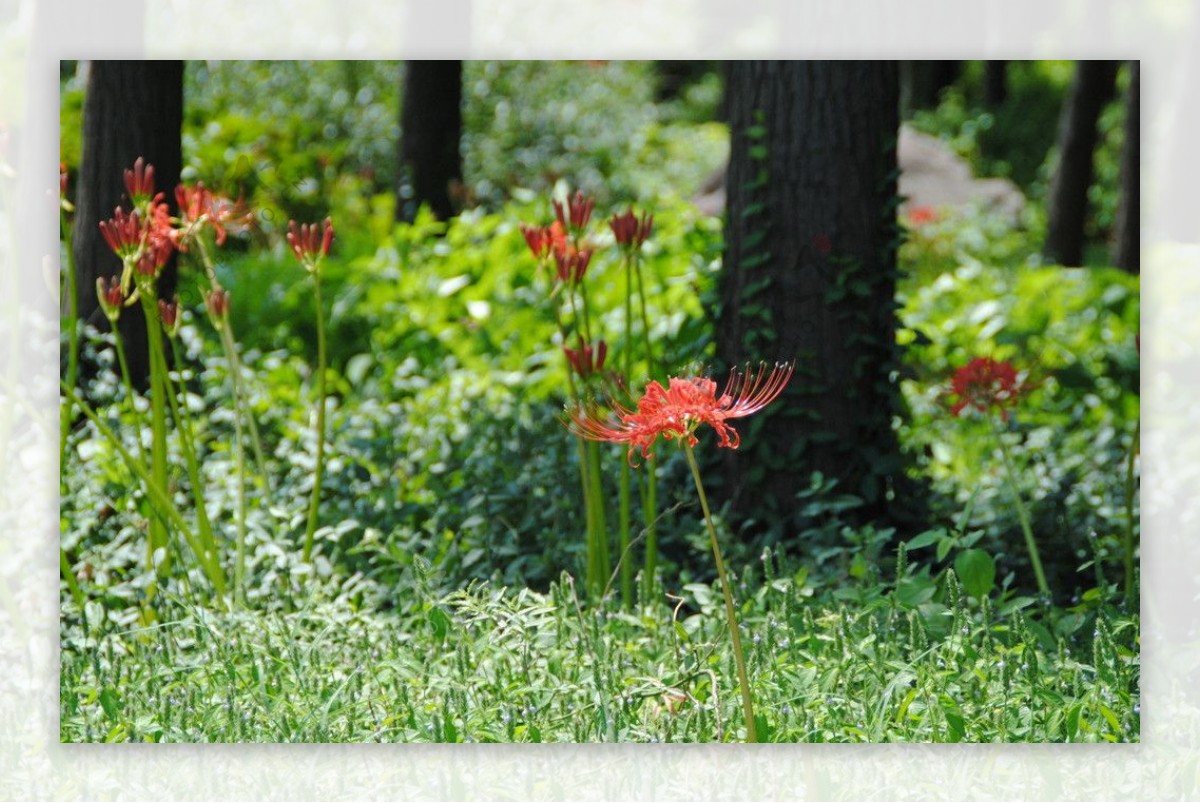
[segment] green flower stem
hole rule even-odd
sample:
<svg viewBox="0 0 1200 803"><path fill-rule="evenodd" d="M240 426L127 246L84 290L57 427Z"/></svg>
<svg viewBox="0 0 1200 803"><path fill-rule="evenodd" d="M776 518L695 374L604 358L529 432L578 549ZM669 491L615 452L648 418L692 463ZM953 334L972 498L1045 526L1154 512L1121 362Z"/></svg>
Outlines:
<svg viewBox="0 0 1200 803"><path fill-rule="evenodd" d="M165 388L163 377L165 362L162 352L161 325L159 320L156 299L148 286L139 293L145 318L150 364L150 391L152 439L151 444L151 472L156 484L163 489L168 487L167 443ZM168 531L161 518L153 518L150 523L150 543L152 552L168 547ZM161 577L170 573L170 553L168 549L159 570Z"/></svg>
<svg viewBox="0 0 1200 803"><path fill-rule="evenodd" d="M156 483L150 471L127 450L117 436L83 400L64 382L59 382L63 391L113 446L132 471L142 482L147 494L153 501L156 511L176 527L192 550L215 589L221 585L219 578L220 568L214 561L207 559L197 540L163 486Z"/></svg>
<svg viewBox="0 0 1200 803"><path fill-rule="evenodd" d="M141 440L141 433L145 425L140 412L136 405L136 394L134 388L117 321L112 321L111 329L114 341L114 346L123 382L127 392L129 409L134 421L134 425L137 431L136 443L139 456L144 462L145 456Z"/></svg>
<svg viewBox="0 0 1200 803"><path fill-rule="evenodd" d="M77 384L78 364L78 280L76 273L70 225L64 211L59 215L66 255L66 288L68 301L64 325L68 332L68 362L66 380L67 384L74 388ZM60 467L65 466L66 460L68 435L73 415L73 406L69 400L62 405L60 424ZM65 479L66 473L60 469L60 476Z"/></svg>
<svg viewBox="0 0 1200 803"><path fill-rule="evenodd" d="M203 482L195 449L195 442L190 418L186 410L186 399L180 405L174 383L164 365L164 375L172 418L179 434L192 487L193 497L195 501L200 542L210 560L217 562L218 549L206 507ZM177 344L174 338L170 339L175 366L182 366ZM223 594L225 590L223 579L218 591Z"/></svg>
<svg viewBox="0 0 1200 803"><path fill-rule="evenodd" d="M651 456L648 460L644 483L643 512L646 536L644 575L645 589L650 590L657 567L657 479L655 459ZM654 358L650 336L650 326L640 262L637 258L637 252L632 252L630 258L632 268L636 281L643 327L643 339L648 372L652 378L658 378L657 366ZM627 320L631 317L627 305Z"/></svg>
<svg viewBox="0 0 1200 803"><path fill-rule="evenodd" d="M692 448L684 438L683 445L699 497L709 535L720 583L722 588L729 630L734 650L748 743L757 743L757 736L751 694L732 593L711 515L706 495L703 488L700 471Z"/></svg>
<svg viewBox="0 0 1200 803"><path fill-rule="evenodd" d="M1134 507L1136 488L1135 466L1137 456L1140 450L1140 420L1136 425L1133 441L1127 457L1125 489L1126 526L1123 535L1125 582L1125 597L1127 604L1131 607L1135 600L1134 530L1136 523Z"/></svg>
<svg viewBox="0 0 1200 803"><path fill-rule="evenodd" d="M318 399L316 428L317 432L316 458L314 480L309 506L308 517L303 554L303 561L308 562L311 558L315 532L317 528L320 496L323 476L326 410L326 350L323 308L321 293L320 272L313 270L314 294L317 322L317 395Z"/></svg>
<svg viewBox="0 0 1200 803"><path fill-rule="evenodd" d="M230 320L226 317L223 325L229 330L229 345L222 339L230 372L240 397L246 400L244 406L240 403L237 411L238 415L244 415L257 465L259 483L267 498L266 502L268 506L272 488L262 445L255 418L249 407L249 397L241 389L241 364L236 348L236 339L232 331ZM220 287L216 277L215 268L206 246L204 238L198 235L195 240L199 247L201 261L213 291Z"/></svg>
<svg viewBox="0 0 1200 803"><path fill-rule="evenodd" d="M237 513L234 579L234 590L235 602L240 605L244 603L246 513L246 500L245 496L246 478L242 418L240 414L234 414L235 430L235 448L238 482L238 504ZM222 325L219 329L223 344L227 353L233 353L234 346L228 326ZM235 401L235 408L240 411L243 407L240 384L231 378ZM223 323L227 324L227 318Z"/></svg>
<svg viewBox="0 0 1200 803"><path fill-rule="evenodd" d="M597 592L603 594L603 589L612 573L608 542L606 517L604 508L601 476L599 444L593 440L586 443L589 464L588 473L589 488L595 519L598 567L597 572Z"/></svg>
<svg viewBox="0 0 1200 803"><path fill-rule="evenodd" d="M620 461L619 488L619 523L620 569L622 600L624 606L627 610L632 608L633 598L633 564L629 554L631 539L630 517L631 511L631 469L628 460L624 459ZM627 253L625 259L625 298L623 371L626 383L631 381L632 367L632 257Z"/></svg>
<svg viewBox="0 0 1200 803"><path fill-rule="evenodd" d="M1039 591L1045 598L1050 598L1050 591L1046 580L1037 546L1032 531L1028 512L1018 490L1016 474L1012 462L1010 453L1002 432L997 429L997 439L999 443L1003 461L1009 482L1009 487L1016 506L1019 521L1022 528L1036 578Z"/></svg>

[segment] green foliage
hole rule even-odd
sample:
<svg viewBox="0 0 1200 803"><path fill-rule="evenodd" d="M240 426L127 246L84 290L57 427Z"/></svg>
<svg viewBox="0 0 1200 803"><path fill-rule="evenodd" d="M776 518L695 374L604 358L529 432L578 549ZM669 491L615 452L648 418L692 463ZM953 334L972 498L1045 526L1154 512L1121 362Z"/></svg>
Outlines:
<svg viewBox="0 0 1200 803"><path fill-rule="evenodd" d="M673 591L679 603L655 603L631 615L611 606L584 608L569 577L554 583L545 594L485 585L439 595L429 585L430 568L416 561L404 579L403 609L379 613L379 603L396 595L361 579L328 590L296 611L216 613L174 601L165 606L159 627L142 628L126 611L90 602L86 612L66 611L61 635L60 736L63 741L242 742L717 742L741 740L739 704L716 590L698 582ZM951 572L938 585L911 573L854 605L814 593L802 572L768 557L768 580L745 578L739 590L760 739L777 742L1126 742L1139 740L1137 617L1106 614L1080 639L1082 624L1067 616L1033 619L1028 597L978 604L961 593Z"/></svg>

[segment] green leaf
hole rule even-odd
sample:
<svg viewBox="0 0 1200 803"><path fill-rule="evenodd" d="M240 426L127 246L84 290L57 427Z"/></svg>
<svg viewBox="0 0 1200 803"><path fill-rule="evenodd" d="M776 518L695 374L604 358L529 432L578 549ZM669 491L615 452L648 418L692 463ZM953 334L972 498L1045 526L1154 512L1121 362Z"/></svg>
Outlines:
<svg viewBox="0 0 1200 803"><path fill-rule="evenodd" d="M117 691L111 687L105 687L99 696L99 701L107 716L114 721L118 719L121 709L120 697Z"/></svg>
<svg viewBox="0 0 1200 803"><path fill-rule="evenodd" d="M955 569L965 590L971 595L977 598L981 598L987 595L994 586L995 574L995 563L991 556L982 549L969 549L961 552L955 560L954 565Z"/></svg>
<svg viewBox="0 0 1200 803"><path fill-rule="evenodd" d="M945 538L947 534L945 528L937 528L932 530L928 530L919 534L907 542L906 546L908 550L918 549L929 545L942 538Z"/></svg>

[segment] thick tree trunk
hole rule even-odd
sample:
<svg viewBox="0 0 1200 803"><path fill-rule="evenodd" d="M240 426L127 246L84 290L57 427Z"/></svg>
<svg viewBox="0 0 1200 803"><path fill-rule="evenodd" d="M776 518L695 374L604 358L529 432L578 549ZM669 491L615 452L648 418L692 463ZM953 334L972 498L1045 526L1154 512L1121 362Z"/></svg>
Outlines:
<svg viewBox="0 0 1200 803"><path fill-rule="evenodd" d="M444 220L452 216L461 203L462 163L460 148L462 128L462 61L407 61L406 67L401 128L400 157L401 173L397 212L398 219L411 221L422 204L427 204L438 218Z"/></svg>
<svg viewBox="0 0 1200 803"><path fill-rule="evenodd" d="M961 62L952 60L899 61L900 107L905 117L918 110L935 108L939 104L941 92L956 81L961 71Z"/></svg>
<svg viewBox="0 0 1200 803"><path fill-rule="evenodd" d="M1002 104L1007 99L1007 76L1008 60L990 60L984 62L984 103L987 108L994 109Z"/></svg>
<svg viewBox="0 0 1200 803"><path fill-rule="evenodd" d="M1049 260L1068 266L1080 266L1083 261L1085 223L1088 209L1088 193L1093 177L1093 157L1098 135L1097 122L1103 107L1113 98L1118 61L1080 61L1061 115L1058 140L1059 161L1052 178L1048 200L1047 234L1043 250Z"/></svg>
<svg viewBox="0 0 1200 803"><path fill-rule="evenodd" d="M99 328L108 328L96 296L96 278L120 274L121 263L101 236L97 223L111 217L118 204L129 208L122 174L140 156L155 167L156 190L165 193L173 208L173 190L179 179L181 167L181 132L183 109L183 61L92 61L90 65L83 111L83 142L73 235L78 282L80 318ZM148 357L145 321L139 304L124 308L119 323L132 375L140 381L148 377ZM166 297L174 292L175 276L173 259L160 277L159 294Z"/></svg>
<svg viewBox="0 0 1200 803"><path fill-rule="evenodd" d="M717 320L717 360L724 366L795 359L796 375L781 402L741 428L748 436L726 462L724 495L746 514L772 508L787 513L815 470L840 480L840 491L860 495L867 503L865 517L874 518L884 511L888 489L900 478L902 465L891 418L899 406L895 383L896 143L898 128L898 71L897 62L799 62L751 61L731 63L727 76L731 134L725 252Z"/></svg>
<svg viewBox="0 0 1200 803"><path fill-rule="evenodd" d="M1113 261L1115 265L1132 273L1140 273L1140 61L1134 61L1129 64L1130 73L1125 106L1124 140L1121 155L1120 194L1115 224Z"/></svg>

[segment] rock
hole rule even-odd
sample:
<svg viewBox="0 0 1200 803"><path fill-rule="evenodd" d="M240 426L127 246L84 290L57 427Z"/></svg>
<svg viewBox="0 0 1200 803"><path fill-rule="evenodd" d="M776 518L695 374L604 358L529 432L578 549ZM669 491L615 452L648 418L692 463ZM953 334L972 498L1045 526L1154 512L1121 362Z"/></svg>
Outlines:
<svg viewBox="0 0 1200 803"><path fill-rule="evenodd" d="M1010 180L1001 178L974 178L967 162L956 154L941 140L917 131L907 124L902 124L897 147L900 172L897 189L903 200L899 213L907 218L915 210L979 211L1001 215L1016 225L1026 200L1018 187ZM693 202L704 214L719 215L724 211L726 166L711 174L693 198Z"/></svg>

